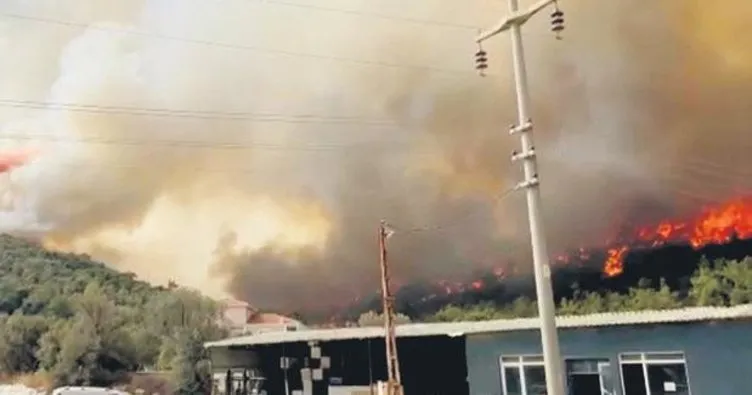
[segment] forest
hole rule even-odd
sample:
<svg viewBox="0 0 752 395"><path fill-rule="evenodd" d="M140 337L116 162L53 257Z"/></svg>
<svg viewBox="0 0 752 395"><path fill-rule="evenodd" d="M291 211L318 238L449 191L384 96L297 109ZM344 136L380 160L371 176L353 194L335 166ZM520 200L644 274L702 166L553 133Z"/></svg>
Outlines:
<svg viewBox="0 0 752 395"><path fill-rule="evenodd" d="M0 373L9 378L31 374L44 375L49 385L108 385L127 381L130 371L169 371L176 392L188 394L202 393L208 385L208 367L203 356L203 342L224 336L219 320L220 312L218 304L194 291L173 287L155 287L135 279L133 274L118 272L81 255L50 252L33 243L8 236L0 236L0 369Z"/></svg>
<svg viewBox="0 0 752 395"><path fill-rule="evenodd" d="M609 291L599 292L594 291L586 292L579 290L575 283L571 298L562 298L557 304L557 315L578 315L608 312L657 310L696 306L731 306L752 303L752 256L739 260L716 259L711 261L703 257L699 263L698 268L689 279L688 287L682 291L672 290L665 280L654 282L644 279L636 286L623 293ZM461 306L453 305L447 306L427 318L428 321L446 322L451 321L473 321L537 316L537 306L535 301L522 296L511 303L500 306L488 303Z"/></svg>
<svg viewBox="0 0 752 395"><path fill-rule="evenodd" d="M156 287L136 279L135 275L116 271L83 255L52 252L30 242L8 236L0 236L0 374L6 378L28 375L43 376L50 385L107 385L126 382L130 373L149 371L167 372L175 392L182 394L204 393L209 387L209 368L202 343L227 335L221 324L219 304L195 291L174 286ZM752 256L742 260L703 259L683 291L672 290L664 281L651 282L646 280L625 292L585 292L574 287L571 297L559 300L558 313L571 315L618 311L674 308L686 306L730 306L752 302ZM399 315L398 322L480 320L534 316L537 306L530 298L520 297L511 303L450 305L433 314L421 316ZM360 316L360 326L382 325L380 314L369 312Z"/></svg>

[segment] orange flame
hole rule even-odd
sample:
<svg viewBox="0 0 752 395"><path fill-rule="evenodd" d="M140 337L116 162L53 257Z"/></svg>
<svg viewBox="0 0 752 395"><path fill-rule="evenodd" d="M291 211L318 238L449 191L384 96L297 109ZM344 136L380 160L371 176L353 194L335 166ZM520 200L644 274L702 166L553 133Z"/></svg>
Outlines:
<svg viewBox="0 0 752 395"><path fill-rule="evenodd" d="M671 243L689 245L697 250L711 244L725 244L736 238L742 240L752 238L752 196L734 199L718 205L703 208L697 216L688 220L664 220L654 225L638 228L625 237L609 241L605 245L606 258L603 264L603 272L606 277L614 277L623 273L625 259L631 250L659 247ZM568 265L576 261L585 262L591 258L592 249L580 248L573 252L553 256L553 260L556 265ZM484 280L475 280L466 285L444 281L438 283L446 295L456 294L469 290L482 290L486 284ZM492 270L498 282L513 273L507 273L508 267L498 267Z"/></svg>
<svg viewBox="0 0 752 395"><path fill-rule="evenodd" d="M742 240L752 238L752 196L734 199L718 205L705 207L698 216L688 221L663 221L654 226L644 227L636 231L636 240L634 244L638 247L655 247L664 245L668 243L687 243L696 250L711 244L725 244L736 238ZM604 265L604 275L612 277L624 272L624 259L631 248L626 244L612 247L608 251L608 257Z"/></svg>
<svg viewBox="0 0 752 395"><path fill-rule="evenodd" d="M605 241L604 247L592 249L579 248L566 254L559 254L552 257L555 265L568 265L578 261L582 263L591 260L595 252L605 251L606 257L602 270L605 277L615 277L624 273L624 261L631 250L655 248L668 244L682 244L697 249L713 244L727 244L735 239L740 240L752 239L752 196L733 199L724 203L703 208L699 214L688 220L663 220L654 225L638 228L621 237ZM517 266L503 264L495 267L481 279L475 279L467 283L442 280L435 282L436 292L421 298L422 303L439 297L459 294L469 291L480 291L486 288L490 283L499 282L509 277L513 277L519 274Z"/></svg>
<svg viewBox="0 0 752 395"><path fill-rule="evenodd" d="M607 256L608 256L604 265L604 272L608 277L612 277L622 273L623 271L623 262L626 255L629 250L627 246L620 246L622 247L612 248L607 251Z"/></svg>

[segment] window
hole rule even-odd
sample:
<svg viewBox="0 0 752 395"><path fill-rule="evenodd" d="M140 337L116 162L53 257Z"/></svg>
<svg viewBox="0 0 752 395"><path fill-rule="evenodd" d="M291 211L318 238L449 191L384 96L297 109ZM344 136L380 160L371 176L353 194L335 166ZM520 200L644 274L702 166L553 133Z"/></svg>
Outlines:
<svg viewBox="0 0 752 395"><path fill-rule="evenodd" d="M500 357L501 370L503 393L506 395L547 395L546 387L544 366L542 356L524 356L504 357Z"/></svg>
<svg viewBox="0 0 752 395"><path fill-rule="evenodd" d="M547 395L543 357L539 356L502 356L500 359L503 395ZM571 395L614 395L614 380L611 368L611 362L607 359L567 359L566 364L567 392Z"/></svg>
<svg viewBox="0 0 752 395"><path fill-rule="evenodd" d="M567 393L571 395L615 395L611 365L609 359L568 359L566 362L566 375Z"/></svg>
<svg viewBox="0 0 752 395"><path fill-rule="evenodd" d="M620 355L620 362L624 391L625 395L690 395L690 391L685 358L683 353L630 353Z"/></svg>

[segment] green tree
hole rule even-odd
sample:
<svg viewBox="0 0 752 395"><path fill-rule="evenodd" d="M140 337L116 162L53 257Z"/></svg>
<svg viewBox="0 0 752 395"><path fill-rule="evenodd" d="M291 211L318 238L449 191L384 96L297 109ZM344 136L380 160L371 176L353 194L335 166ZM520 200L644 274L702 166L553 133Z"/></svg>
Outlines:
<svg viewBox="0 0 752 395"><path fill-rule="evenodd" d="M47 251L39 245L5 235L0 235L0 370L7 373L40 369L50 373L59 384L109 384L119 379L126 371L155 366L161 356L164 367L171 368L179 355L178 332L188 329L196 332L195 342L199 343L225 336L224 330L219 325L219 305L197 292L184 289L155 287L136 279L133 273L120 273L92 260L88 256Z"/></svg>
<svg viewBox="0 0 752 395"><path fill-rule="evenodd" d="M19 313L7 317L0 325L0 371L9 374L30 372L34 372L39 366L39 362L36 356L40 340L48 328L49 324L43 317L37 316L25 316Z"/></svg>
<svg viewBox="0 0 752 395"><path fill-rule="evenodd" d="M362 327L371 326L384 326L384 318L383 314L380 314L373 311L368 312L364 313L358 318L358 325ZM397 313L395 316L395 324L405 324L410 323L410 318L404 314Z"/></svg>
<svg viewBox="0 0 752 395"><path fill-rule="evenodd" d="M624 309L631 311L650 310L660 310L678 308L682 305L678 298L677 293L672 291L662 278L658 290L652 288L648 283L642 282L638 287L630 289L628 298L625 300Z"/></svg>
<svg viewBox="0 0 752 395"><path fill-rule="evenodd" d="M730 291L730 285L724 279L721 272L713 269L705 256L700 261L699 267L690 280L691 287L688 294L693 304L700 306L721 306L726 304L726 300ZM722 265L721 261L716 262Z"/></svg>
<svg viewBox="0 0 752 395"><path fill-rule="evenodd" d="M472 306L448 306L440 310L430 318L431 321L444 322L469 321L480 321L504 318L508 318L512 316L511 310L500 308L491 304L481 304Z"/></svg>
<svg viewBox="0 0 752 395"><path fill-rule="evenodd" d="M513 317L528 318L537 316L537 302L529 298L523 296L523 297L518 298L513 302L508 311L508 314Z"/></svg>
<svg viewBox="0 0 752 395"><path fill-rule="evenodd" d="M576 291L572 299L563 298L560 303L558 313L562 315L574 315L593 314L611 310L616 310L620 308L620 304L612 303L612 306L608 307L609 301L600 294L596 292L583 293L580 291Z"/></svg>
<svg viewBox="0 0 752 395"><path fill-rule="evenodd" d="M95 324L86 316L80 315L61 333L62 338L56 341L59 345L58 353L54 357L54 363L51 369L56 385L105 385L112 384L108 377L104 377L101 367L97 364L99 356L103 350L100 338L97 333Z"/></svg>
<svg viewBox="0 0 752 395"><path fill-rule="evenodd" d="M735 305L752 303L752 257L748 257L740 261L731 261L726 263L720 270L720 275L723 279L723 283L727 285L723 288L727 291L727 300L730 305Z"/></svg>
<svg viewBox="0 0 752 395"><path fill-rule="evenodd" d="M177 389L175 393L184 395L207 394L210 392L211 379L208 367L206 350L203 346L204 339L197 329L186 329L178 331L175 343L175 354L172 359L171 368L174 382Z"/></svg>
<svg viewBox="0 0 752 395"><path fill-rule="evenodd" d="M121 378L123 374L135 367L137 354L130 334L123 330L124 321L117 306L110 300L98 283L91 283L75 301L75 318L67 325L57 326L46 336L38 354L43 361L43 365L52 372L58 384L90 385L108 385Z"/></svg>

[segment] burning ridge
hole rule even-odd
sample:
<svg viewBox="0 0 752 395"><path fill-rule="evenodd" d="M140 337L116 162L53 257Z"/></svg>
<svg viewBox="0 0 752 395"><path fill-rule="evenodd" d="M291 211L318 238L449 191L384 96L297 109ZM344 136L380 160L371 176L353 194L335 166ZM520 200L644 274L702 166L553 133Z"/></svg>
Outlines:
<svg viewBox="0 0 752 395"><path fill-rule="evenodd" d="M668 282L676 288L681 288L682 279L691 275L699 258L704 255L737 259L752 253L752 196L741 196L717 204L705 206L695 215L680 219L666 219L652 224L634 227L598 247L581 248L553 257L556 298L569 297L574 283L586 290L625 290L636 284L640 278L667 278ZM397 292L397 306L399 311L415 316L429 314L449 304L471 304L489 301L500 303L508 303L520 296L534 297L532 278L519 272L513 265L505 265L479 274L474 280L463 282L438 281L433 283L414 283L401 286ZM358 300L342 314L347 318L354 317L366 311L379 309L378 295Z"/></svg>
<svg viewBox="0 0 752 395"><path fill-rule="evenodd" d="M665 220L651 226L645 226L638 229L627 238L610 243L607 252L608 256L603 267L604 274L609 277L618 276L624 272L624 259L629 250L654 248L669 244L687 244L696 250L712 244L719 245L726 244L735 239L744 240L752 238L752 197L748 196L733 199L717 205L704 207L698 215L687 220Z"/></svg>

